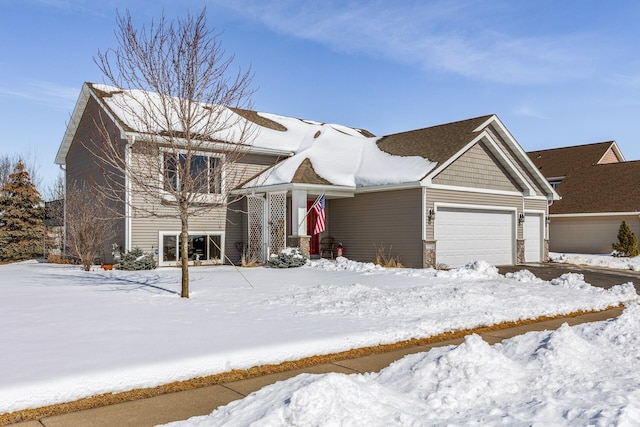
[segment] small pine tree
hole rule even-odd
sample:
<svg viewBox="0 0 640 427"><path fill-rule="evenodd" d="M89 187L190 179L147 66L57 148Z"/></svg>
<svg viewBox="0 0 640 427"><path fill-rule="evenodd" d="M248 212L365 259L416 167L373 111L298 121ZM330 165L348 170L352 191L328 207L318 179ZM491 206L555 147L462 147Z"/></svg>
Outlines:
<svg viewBox="0 0 640 427"><path fill-rule="evenodd" d="M640 251L638 247L638 242L637 238L625 221L623 221L620 226L618 233L618 242L612 244L614 251L614 256L623 257L634 257L640 255Z"/></svg>
<svg viewBox="0 0 640 427"><path fill-rule="evenodd" d="M16 261L35 258L43 256L44 241L47 237L44 222L44 209L42 200L22 162L17 162L14 171L0 190L0 260L7 261Z"/></svg>

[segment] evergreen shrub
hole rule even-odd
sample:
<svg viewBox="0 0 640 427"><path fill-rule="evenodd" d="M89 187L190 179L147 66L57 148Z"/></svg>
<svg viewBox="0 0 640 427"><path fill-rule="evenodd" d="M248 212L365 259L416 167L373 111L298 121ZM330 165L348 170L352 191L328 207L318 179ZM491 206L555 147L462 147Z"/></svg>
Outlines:
<svg viewBox="0 0 640 427"><path fill-rule="evenodd" d="M292 248L286 248L282 250L279 254L272 254L269 259L268 263L270 267L275 268L292 268L299 267L305 265L307 261L307 257L303 255L298 247Z"/></svg>
<svg viewBox="0 0 640 427"><path fill-rule="evenodd" d="M151 270L157 268L157 264L152 253L145 253L139 248L135 248L123 255L117 267L120 270L127 270L131 271L136 270Z"/></svg>

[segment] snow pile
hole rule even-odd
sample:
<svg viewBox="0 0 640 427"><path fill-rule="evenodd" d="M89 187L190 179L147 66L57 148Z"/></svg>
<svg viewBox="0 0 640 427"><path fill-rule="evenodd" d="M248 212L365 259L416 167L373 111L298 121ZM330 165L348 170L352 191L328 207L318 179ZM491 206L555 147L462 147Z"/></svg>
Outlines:
<svg viewBox="0 0 640 427"><path fill-rule="evenodd" d="M365 273L370 273L374 272L381 273L389 270L385 270L382 266L371 263L364 263L350 260L344 257L338 257L333 261L326 259L322 259L310 262L309 267L314 269L326 271L345 271Z"/></svg>
<svg viewBox="0 0 640 427"><path fill-rule="evenodd" d="M521 271L510 273L510 272L505 274L506 278L512 279L522 283L540 283L544 281L539 278L532 273L528 270L519 270Z"/></svg>
<svg viewBox="0 0 640 427"><path fill-rule="evenodd" d="M484 261L473 261L460 268L446 271L438 271L435 277L461 279L478 279L482 278L487 279L494 279L500 277L498 270L496 267Z"/></svg>
<svg viewBox="0 0 640 427"><path fill-rule="evenodd" d="M267 387L217 410L209 415L167 425L174 427L197 427L227 425L285 426L305 425L404 426L452 425L636 425L640 419L640 372L637 368L640 351L640 308L632 304L618 319L572 327L564 325L556 331L533 332L490 346L477 335L468 336L462 345L434 349L428 352L407 356L378 373L345 375L336 373L320 375L305 374Z"/></svg>
<svg viewBox="0 0 640 427"><path fill-rule="evenodd" d="M563 253L550 253L549 255L552 262L579 265L583 265L606 268L640 271L640 256L631 258L621 257L614 257L610 255L569 254Z"/></svg>
<svg viewBox="0 0 640 427"><path fill-rule="evenodd" d="M449 271L386 268L339 258L334 262L318 261L296 269L244 268L241 275L230 266L191 268L190 273L191 299L180 299L180 270L171 268L148 271L85 271L75 266L28 263L0 265L0 312L4 316L0 333L0 413L63 402L102 393L125 391L250 367L424 337L491 324L597 309L639 300L631 285L605 290L586 285L580 277L567 276L553 283L533 280L522 271L511 277L500 276L488 263L477 262Z"/></svg>

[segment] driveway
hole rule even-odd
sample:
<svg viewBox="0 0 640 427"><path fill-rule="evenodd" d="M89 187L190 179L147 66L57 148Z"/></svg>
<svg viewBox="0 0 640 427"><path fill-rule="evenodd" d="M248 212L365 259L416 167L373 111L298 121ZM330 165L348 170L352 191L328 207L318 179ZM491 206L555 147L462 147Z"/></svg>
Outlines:
<svg viewBox="0 0 640 427"><path fill-rule="evenodd" d="M637 292L640 293L640 272L635 272L628 270L618 270L568 264L545 263L539 264L527 264L512 266L499 266L498 269L501 274L509 272L516 272L524 269L528 270L541 279L548 281L570 272L575 273L584 274L584 281L592 285L608 289L616 285L632 282L635 287Z"/></svg>

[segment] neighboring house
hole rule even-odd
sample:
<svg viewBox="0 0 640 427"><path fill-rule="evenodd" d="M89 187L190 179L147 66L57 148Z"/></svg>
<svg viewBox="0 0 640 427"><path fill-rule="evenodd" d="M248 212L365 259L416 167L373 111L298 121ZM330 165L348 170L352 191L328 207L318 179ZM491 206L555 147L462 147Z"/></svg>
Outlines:
<svg viewBox="0 0 640 427"><path fill-rule="evenodd" d="M539 170L557 191L562 198L550 207L550 251L561 252L595 254L612 253L612 243L617 242L617 235L621 222L625 220L636 235L640 235L640 161L626 161L615 141L528 152L529 156Z"/></svg>
<svg viewBox="0 0 640 427"><path fill-rule="evenodd" d="M496 265L542 261L547 255L546 219L548 205L559 197L496 115L491 115L377 138L365 130L250 111L232 110L256 128L255 138L239 165L224 165L220 179L237 179L234 196L239 199L230 209L220 208L207 217L190 219L191 247L201 247L205 263L238 261L243 253L260 261L288 245L299 246L310 255L334 255L321 253L322 240L329 237L336 243L342 243L345 257L361 261L374 261L377 250L382 249L408 267L460 266L472 260L485 260ZM65 167L67 182L84 180L100 185L104 178L98 175L101 163L86 150L87 142L101 141L95 117L108 115L110 129L120 135L122 143L144 138L133 122L120 115L111 103L120 91L101 85L84 84L55 162ZM125 250L137 247L157 253L161 265L175 265L180 224L178 219L161 219L136 216L134 199L132 211L122 204L123 218L118 221L118 235L113 241ZM321 194L325 195L326 229L321 235L311 236L315 219L311 205ZM221 155L214 144L201 156L211 158ZM225 174L225 168L244 169L244 174ZM222 251L215 250L205 242L215 239ZM111 179L120 179L117 171L111 171Z"/></svg>

